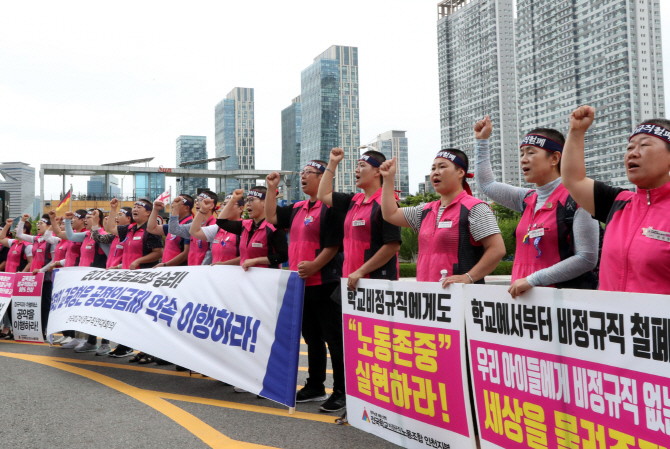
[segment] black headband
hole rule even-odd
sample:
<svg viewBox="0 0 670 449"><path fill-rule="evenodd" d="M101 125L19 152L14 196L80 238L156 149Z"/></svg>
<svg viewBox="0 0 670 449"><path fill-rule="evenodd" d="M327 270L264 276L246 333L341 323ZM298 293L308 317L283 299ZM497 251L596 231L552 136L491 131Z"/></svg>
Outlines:
<svg viewBox="0 0 670 449"><path fill-rule="evenodd" d="M237 201L238 206L244 206L244 201L245 200L241 199ZM231 201L233 197L232 195L228 195L224 198L227 200L231 199Z"/></svg>
<svg viewBox="0 0 670 449"><path fill-rule="evenodd" d="M250 190L248 193L247 197L251 196L254 197L264 200L266 197L265 193L261 192L257 190Z"/></svg>
<svg viewBox="0 0 670 449"><path fill-rule="evenodd" d="M306 166L310 166L315 168L319 170L321 173L325 173L326 167L319 163L315 161L309 161L306 165Z"/></svg>
<svg viewBox="0 0 670 449"><path fill-rule="evenodd" d="M520 146L525 146L527 145L532 146L551 152L557 152L562 154L563 149L563 145L553 140L541 135L537 134L528 134L523 139Z"/></svg>
<svg viewBox="0 0 670 449"><path fill-rule="evenodd" d="M658 138L666 142L666 143L670 143L670 130L658 125L646 123L641 125L636 128L631 136L630 135L629 142L635 135L642 134L647 134Z"/></svg>
<svg viewBox="0 0 670 449"><path fill-rule="evenodd" d="M367 155L362 155L359 160L360 161L366 162L372 166L378 168L381 166L381 163L371 156Z"/></svg>

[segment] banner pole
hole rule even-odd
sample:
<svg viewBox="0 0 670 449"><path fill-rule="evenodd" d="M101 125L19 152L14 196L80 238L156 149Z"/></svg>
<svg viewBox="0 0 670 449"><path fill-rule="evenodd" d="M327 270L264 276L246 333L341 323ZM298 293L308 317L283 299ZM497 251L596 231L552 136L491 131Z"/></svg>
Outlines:
<svg viewBox="0 0 670 449"><path fill-rule="evenodd" d="M295 411L295 407L289 407L289 415L294 415Z"/></svg>
<svg viewBox="0 0 670 449"><path fill-rule="evenodd" d="M72 210L72 200L73 202L72 196L72 192L73 188L72 187L72 183L70 186L70 192L69 209L70 213Z"/></svg>

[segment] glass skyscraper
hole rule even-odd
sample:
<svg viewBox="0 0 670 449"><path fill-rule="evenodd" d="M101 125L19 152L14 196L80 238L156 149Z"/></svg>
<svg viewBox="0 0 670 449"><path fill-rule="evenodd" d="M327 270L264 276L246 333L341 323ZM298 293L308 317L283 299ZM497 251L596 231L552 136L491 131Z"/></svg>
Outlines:
<svg viewBox="0 0 670 449"><path fill-rule="evenodd" d="M225 98L215 106L215 157L230 156L227 160L216 162L216 170L235 170L242 169L255 170L254 101L254 89L236 87L227 94ZM223 180L216 180L216 187L217 193L223 192L230 193L235 189L242 187L246 190L256 184L254 180L227 179L225 186Z"/></svg>
<svg viewBox="0 0 670 449"><path fill-rule="evenodd" d="M299 96L292 100L292 104L281 112L282 140L282 159L281 170L300 172L304 166L300 166L301 160L301 132L302 112L301 97ZM298 200L303 198L301 186L301 180L299 175L292 175L285 178L287 184L288 196L290 200Z"/></svg>
<svg viewBox="0 0 670 449"><path fill-rule="evenodd" d="M408 140L404 131L391 130L379 135L374 145L388 159L396 157L397 167L394 190L400 192L398 194L401 199L405 198L410 194L409 189L408 147Z"/></svg>
<svg viewBox="0 0 670 449"><path fill-rule="evenodd" d="M314 59L313 63L301 72L302 136L300 167L304 166L307 161L314 159L328 161L331 148L340 147L345 150L345 159L340 163L335 179L335 190L350 192L356 191L354 169L359 156L360 134L359 125L358 60L358 47L332 46Z"/></svg>
<svg viewBox="0 0 670 449"><path fill-rule="evenodd" d="M514 44L513 0L445 0L438 3L438 47L441 144L443 148L456 148L465 152L471 161L470 166L474 168L474 147L475 141L473 127L475 122L489 115L494 127L490 140L492 169L496 180L518 186L521 180L519 162L519 136L517 120L516 83ZM479 196L475 183L472 183L473 194Z"/></svg>
<svg viewBox="0 0 670 449"><path fill-rule="evenodd" d="M26 163L20 162L4 162L0 164L0 169L8 175L16 179L6 178L4 182L0 182L0 190L4 190L10 193L10 199L9 218L17 219L22 215L26 213L33 214L33 204L35 197L35 168Z"/></svg>
<svg viewBox="0 0 670 449"><path fill-rule="evenodd" d="M134 177L135 189L135 195L136 199L143 198L153 201L162 193L166 190L165 183L165 173L136 173ZM177 186L178 193L185 193L189 194L190 192L186 190L180 190L180 184L178 181ZM197 181L208 180L204 178L186 178ZM187 182L182 184L183 187L191 188L190 184Z"/></svg>
<svg viewBox="0 0 670 449"><path fill-rule="evenodd" d="M207 159L206 136L186 136L182 135L177 138L176 143L176 164L178 168L181 163ZM199 188L204 189L208 189L208 178L178 178L177 185L177 194L185 193L194 196ZM207 163L184 167L188 169L207 169Z"/></svg>
<svg viewBox="0 0 670 449"><path fill-rule="evenodd" d="M92 196L99 196L105 198L109 195L113 197L120 194L119 182L117 177L113 175L109 175L109 192L105 191L105 175L98 175L96 176L91 176L87 182L87 195Z"/></svg>
<svg viewBox="0 0 670 449"><path fill-rule="evenodd" d="M665 116L659 0L517 0L517 38L519 91L520 129L522 134L536 127L551 127L567 134L569 126L569 116L576 107L587 104L596 108L596 119L586 135L585 159L588 177L620 186L630 186L622 161L628 137L636 125L646 119Z"/></svg>

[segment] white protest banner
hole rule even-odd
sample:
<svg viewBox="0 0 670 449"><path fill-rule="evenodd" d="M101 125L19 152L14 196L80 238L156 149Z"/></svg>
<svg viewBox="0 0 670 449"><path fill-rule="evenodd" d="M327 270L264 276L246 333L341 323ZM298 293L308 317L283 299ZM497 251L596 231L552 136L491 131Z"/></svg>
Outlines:
<svg viewBox="0 0 670 449"><path fill-rule="evenodd" d="M48 333L70 329L84 332L112 340L247 390L291 407L295 406L304 285L297 273L284 270L253 268L246 272L239 266L197 266L139 270L102 270L87 268L64 268L55 273Z"/></svg>
<svg viewBox="0 0 670 449"><path fill-rule="evenodd" d="M535 287L516 300L511 298L506 287L465 285L464 292L467 303L466 321L477 416L482 449L501 448L623 448L660 449L670 447L670 363L669 296L582 290L563 290Z"/></svg>
<svg viewBox="0 0 670 449"><path fill-rule="evenodd" d="M38 343L44 344L41 320L41 297L43 285L44 273L39 273L35 275L28 273L15 273L14 286L12 296L12 322L14 337L14 341L20 341Z"/></svg>
<svg viewBox="0 0 670 449"><path fill-rule="evenodd" d="M360 279L356 292L347 290L346 279L342 280L342 292L347 408L347 419L352 426L407 448L476 448L470 410L466 369L463 298L461 286L451 286L444 290L439 283L415 283Z"/></svg>
<svg viewBox="0 0 670 449"><path fill-rule="evenodd" d="M11 301L13 289L15 273L10 273L0 272L0 320L1 320L8 308Z"/></svg>

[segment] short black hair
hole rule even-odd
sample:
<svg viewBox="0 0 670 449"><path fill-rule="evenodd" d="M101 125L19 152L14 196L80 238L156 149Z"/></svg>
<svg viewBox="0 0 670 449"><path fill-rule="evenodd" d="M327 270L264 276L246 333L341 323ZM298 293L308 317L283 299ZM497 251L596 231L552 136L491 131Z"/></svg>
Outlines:
<svg viewBox="0 0 670 449"><path fill-rule="evenodd" d="M190 209L192 210L194 205L194 200L192 196L188 194L183 193L179 196L181 196L185 198L189 201L190 205Z"/></svg>
<svg viewBox="0 0 670 449"><path fill-rule="evenodd" d="M368 150L363 153L363 155L369 156L376 160L379 164L383 164L386 160L386 156L382 153L378 151L374 150ZM380 173L379 179L382 185L384 180Z"/></svg>
<svg viewBox="0 0 670 449"><path fill-rule="evenodd" d="M149 211L152 211L153 209L153 204L149 199L145 198L140 198L136 200L149 206Z"/></svg>
<svg viewBox="0 0 670 449"><path fill-rule="evenodd" d="M74 212L78 215L82 215L80 216L85 217L88 213L88 211L84 209L79 209Z"/></svg>
<svg viewBox="0 0 670 449"><path fill-rule="evenodd" d="M670 120L659 118L654 118L652 119L644 121L637 125L639 126L645 124L651 124L660 126L668 130L670 130ZM669 152L670 150L670 143L666 142L666 148Z"/></svg>
<svg viewBox="0 0 670 449"><path fill-rule="evenodd" d="M536 128L531 131L527 134L538 134L553 140L558 143L562 146L564 146L566 140L564 135L559 131L555 129L549 128ZM557 166L558 173L560 174L561 170L562 153ZM549 158L554 152L547 151L546 157Z"/></svg>
<svg viewBox="0 0 670 449"><path fill-rule="evenodd" d="M51 223L50 216L47 214L43 214L41 218L45 220L46 220L47 224L47 225L51 225Z"/></svg>
<svg viewBox="0 0 670 449"><path fill-rule="evenodd" d="M32 228L32 224L30 221L26 221L24 224L24 232L29 235L31 232Z"/></svg>
<svg viewBox="0 0 670 449"><path fill-rule="evenodd" d="M133 223L134 223L134 219L132 215L132 208L130 207L125 206L120 209L127 211L128 213L129 214L125 214L130 218L130 222Z"/></svg>
<svg viewBox="0 0 670 449"><path fill-rule="evenodd" d="M465 174L467 175L469 168L469 159L466 153L459 149L453 148L442 148L442 151L446 151L456 155L464 161L466 167L465 170ZM464 176L462 180L462 185L465 189L466 180L466 177ZM456 166L459 168L461 167Z"/></svg>
<svg viewBox="0 0 670 449"><path fill-rule="evenodd" d="M98 226L101 227L103 226L104 215L103 211L97 208L92 208L94 209L90 209L90 213L92 216L93 211L95 211L97 210L99 215L98 216L99 221Z"/></svg>

